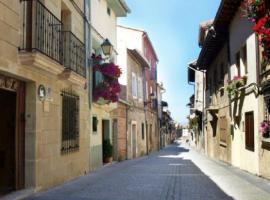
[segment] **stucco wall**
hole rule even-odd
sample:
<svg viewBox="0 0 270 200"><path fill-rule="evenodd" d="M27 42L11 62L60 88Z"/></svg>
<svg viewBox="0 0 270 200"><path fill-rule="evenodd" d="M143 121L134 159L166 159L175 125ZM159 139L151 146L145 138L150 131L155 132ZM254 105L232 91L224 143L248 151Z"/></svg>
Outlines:
<svg viewBox="0 0 270 200"><path fill-rule="evenodd" d="M260 173L259 172L259 155L258 151L259 146L258 119L258 100L253 93L244 96L242 107L237 102L237 109L242 108L240 116L241 120L240 124L238 125L234 123L234 133L232 139L232 164L240 168L256 174ZM235 56L236 54L246 42L247 48L247 57L248 73L246 74L247 78L247 85L251 83L257 83L256 58L256 42L255 34L252 34L252 24L248 19L241 17L240 10L233 20L230 27L230 33L231 61L232 61L230 69L231 77L233 77L236 75ZM250 151L245 148L245 131L244 129L245 113L253 110L254 114L254 138L255 148L254 152ZM235 101L232 105L232 113L234 108L236 108L236 105ZM243 64L241 61L241 71L244 72L243 68ZM236 121L232 118L233 122Z"/></svg>

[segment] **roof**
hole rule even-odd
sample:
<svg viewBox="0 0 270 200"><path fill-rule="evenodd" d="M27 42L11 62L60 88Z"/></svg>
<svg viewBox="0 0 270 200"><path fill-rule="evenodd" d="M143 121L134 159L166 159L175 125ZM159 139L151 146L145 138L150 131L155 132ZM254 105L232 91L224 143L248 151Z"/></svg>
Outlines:
<svg viewBox="0 0 270 200"><path fill-rule="evenodd" d="M127 14L131 12L131 11L127 5L125 1L126 0L107 0L108 5L114 10L117 17L123 17L127 16Z"/></svg>
<svg viewBox="0 0 270 200"><path fill-rule="evenodd" d="M138 62L142 64L142 66L147 68L151 68L149 62L147 60L142 54L139 50L135 49L128 49L128 52L134 56Z"/></svg>
<svg viewBox="0 0 270 200"><path fill-rule="evenodd" d="M213 22L213 24L216 35L214 36L208 33L204 42L197 62L197 66L201 69L205 69L206 67L210 65L221 49L228 38L228 34L229 26L232 20L239 8L243 0L222 0Z"/></svg>
<svg viewBox="0 0 270 200"><path fill-rule="evenodd" d="M119 27L135 31L140 32L142 33L143 37L146 37L149 43L151 48L156 60L159 61L158 57L156 53L152 43L146 31L142 29L131 27L129 27L121 25L116 25Z"/></svg>
<svg viewBox="0 0 270 200"><path fill-rule="evenodd" d="M207 32L207 29L213 25L213 20L209 20L205 22L202 22L199 27L199 35L198 42L199 46L202 46L204 42Z"/></svg>

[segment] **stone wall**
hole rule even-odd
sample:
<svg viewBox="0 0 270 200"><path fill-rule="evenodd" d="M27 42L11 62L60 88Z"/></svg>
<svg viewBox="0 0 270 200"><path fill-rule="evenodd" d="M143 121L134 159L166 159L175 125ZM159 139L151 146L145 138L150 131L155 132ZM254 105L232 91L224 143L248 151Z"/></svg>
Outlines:
<svg viewBox="0 0 270 200"><path fill-rule="evenodd" d="M22 81L26 82L26 111L25 116L26 120L25 135L25 188L33 187L37 190L42 190L47 188L64 182L86 173L89 169L89 110L87 90L84 88L86 79L72 72L67 76L62 76L64 72L64 67L60 64L48 57L39 53L27 53L17 52L20 45L20 40L22 16L20 1L14 0L0 0L0 74L4 74ZM80 99L79 116L79 132L80 138L78 151L65 155L61 154L61 145L62 107L61 90L70 89L74 90ZM68 0L63 0L69 8L72 14L72 24L74 24L72 31L75 35L83 41L83 20L73 6ZM45 0L44 2L55 15L60 17L61 12L61 4L51 0ZM37 97L37 87L42 84L46 89L50 89L50 98L46 98L44 102ZM80 6L82 6L82 0L78 1Z"/></svg>

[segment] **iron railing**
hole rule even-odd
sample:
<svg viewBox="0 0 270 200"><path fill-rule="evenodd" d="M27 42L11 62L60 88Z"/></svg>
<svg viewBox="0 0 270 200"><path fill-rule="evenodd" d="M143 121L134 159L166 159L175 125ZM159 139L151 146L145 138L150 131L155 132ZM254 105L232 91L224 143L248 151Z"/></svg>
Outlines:
<svg viewBox="0 0 270 200"><path fill-rule="evenodd" d="M75 95L72 91L67 91L63 90L61 94L62 98L62 141L61 152L64 153L68 153L79 150L79 96Z"/></svg>
<svg viewBox="0 0 270 200"><path fill-rule="evenodd" d="M59 19L38 0L22 0L22 6L23 28L20 49L22 51L38 51L42 53L61 64L66 68L71 70L79 74L84 77L86 76L85 57L85 47L84 43L79 40L71 31L62 31L63 23Z"/></svg>
<svg viewBox="0 0 270 200"><path fill-rule="evenodd" d="M23 23L22 40L20 50L32 51L34 50L39 51L58 62L62 64L62 53L61 34L62 22L55 16L38 0L23 0L22 3Z"/></svg>
<svg viewBox="0 0 270 200"><path fill-rule="evenodd" d="M86 76L85 59L85 46L72 32L68 31L64 31L62 32L63 44L63 63L65 67L66 68L71 70L79 74L84 77Z"/></svg>

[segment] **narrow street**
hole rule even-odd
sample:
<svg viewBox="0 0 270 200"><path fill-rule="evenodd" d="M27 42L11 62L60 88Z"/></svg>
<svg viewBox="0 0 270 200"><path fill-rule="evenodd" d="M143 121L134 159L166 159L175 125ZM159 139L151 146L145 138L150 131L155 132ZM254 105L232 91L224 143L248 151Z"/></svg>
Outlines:
<svg viewBox="0 0 270 200"><path fill-rule="evenodd" d="M190 200L197 199L210 200L233 199L253 199L263 200L269 199L270 194L269 183L257 177L245 173L209 159L188 148L184 145L174 144L159 152L146 157L122 162L104 167L100 170L63 185L35 195L27 199L58 199L69 199L114 200L139 200L162 199L166 200L177 199ZM230 194L223 192L228 190ZM257 187L257 183L261 188ZM219 186L223 187L220 190Z"/></svg>

